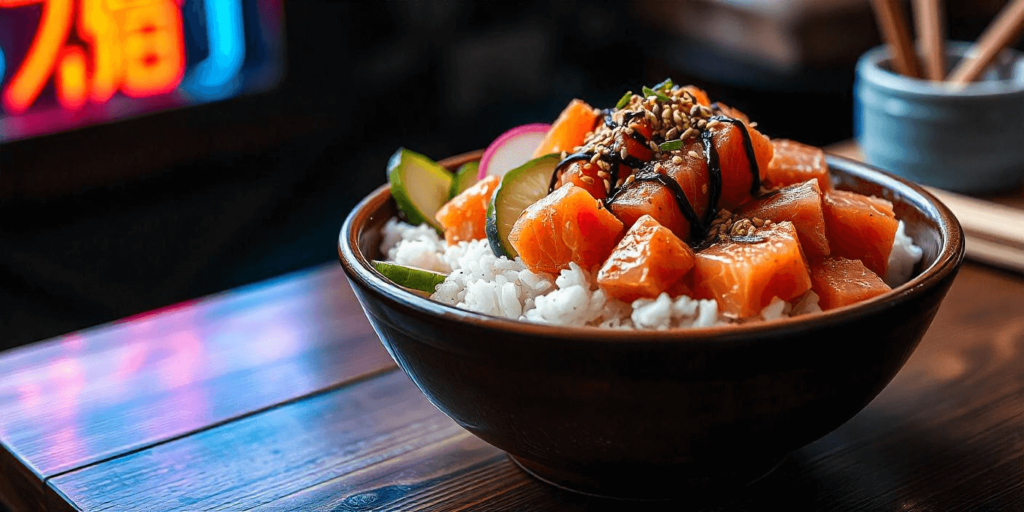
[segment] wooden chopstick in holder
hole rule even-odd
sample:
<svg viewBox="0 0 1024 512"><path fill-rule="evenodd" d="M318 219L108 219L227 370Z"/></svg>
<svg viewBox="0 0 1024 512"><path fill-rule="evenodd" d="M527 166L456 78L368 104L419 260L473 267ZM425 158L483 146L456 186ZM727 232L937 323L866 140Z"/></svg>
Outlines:
<svg viewBox="0 0 1024 512"><path fill-rule="evenodd" d="M914 78L921 78L919 64L911 40L908 27L899 0L872 0L872 4L880 30L884 39L891 49L893 56L892 62L895 72Z"/></svg>
<svg viewBox="0 0 1024 512"><path fill-rule="evenodd" d="M934 81L943 81L946 74L946 64L944 44L945 37L944 20L942 13L942 0L913 0L913 11L918 41L918 45L922 52L923 62L923 74L925 78Z"/></svg>
<svg viewBox="0 0 1024 512"><path fill-rule="evenodd" d="M948 81L955 84L962 85L977 80L1004 48L1015 42L1024 27L1024 0L1014 0L1007 5L987 28L969 52L957 65L949 75Z"/></svg>

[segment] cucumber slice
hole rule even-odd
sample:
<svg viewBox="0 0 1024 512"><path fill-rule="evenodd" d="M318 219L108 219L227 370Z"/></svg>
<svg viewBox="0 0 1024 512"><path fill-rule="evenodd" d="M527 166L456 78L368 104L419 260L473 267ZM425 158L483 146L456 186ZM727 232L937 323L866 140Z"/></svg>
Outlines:
<svg viewBox="0 0 1024 512"><path fill-rule="evenodd" d="M404 213L408 222L415 225L427 223L440 233L443 228L435 218L435 214L448 200L453 179L451 173L427 157L404 148L399 148L389 160L387 171L391 189L391 195L395 200L400 211Z"/></svg>
<svg viewBox="0 0 1024 512"><path fill-rule="evenodd" d="M452 182L449 198L453 198L478 182L479 180L478 174L479 170L479 161L471 161L459 167Z"/></svg>
<svg viewBox="0 0 1024 512"><path fill-rule="evenodd" d="M530 161L504 175L489 204L485 231L492 250L496 256L505 256L511 259L519 254L508 241L508 236L519 216L526 208L548 195L548 189L551 177L561 158L556 154L549 154Z"/></svg>
<svg viewBox="0 0 1024 512"><path fill-rule="evenodd" d="M380 261L373 261L372 264L377 271L397 285L415 290L433 294L437 286L443 282L447 276L436 272Z"/></svg>

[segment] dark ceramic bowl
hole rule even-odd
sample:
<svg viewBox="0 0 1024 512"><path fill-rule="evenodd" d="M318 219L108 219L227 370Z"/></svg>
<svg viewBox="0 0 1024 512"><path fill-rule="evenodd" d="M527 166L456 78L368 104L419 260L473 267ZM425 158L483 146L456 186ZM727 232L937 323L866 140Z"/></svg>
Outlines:
<svg viewBox="0 0 1024 512"><path fill-rule="evenodd" d="M946 207L919 187L849 159L828 158L839 188L887 198L925 255L914 279L889 293L861 303L815 315L758 324L669 331L632 331L558 327L508 320L462 310L425 299L391 284L371 268L368 260L379 259L380 227L397 212L387 186L377 189L350 213L340 233L339 258L362 306L390 355L434 405L473 434L506 452L525 469L544 480L577 491L614 497L657 498L691 491L706 498L757 478L773 468L786 454L827 434L859 412L890 382L922 338L963 261L964 239L958 222ZM474 152L440 162L450 169L480 156Z"/></svg>

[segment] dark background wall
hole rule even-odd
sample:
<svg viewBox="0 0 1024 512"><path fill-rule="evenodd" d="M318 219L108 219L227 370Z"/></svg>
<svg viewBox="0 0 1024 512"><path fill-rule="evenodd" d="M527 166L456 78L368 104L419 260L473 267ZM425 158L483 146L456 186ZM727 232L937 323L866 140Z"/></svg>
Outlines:
<svg viewBox="0 0 1024 512"><path fill-rule="evenodd" d="M674 16L715 18L695 2L544 2L398 1L352 2L303 0L286 3L287 73L280 87L269 93L41 138L0 145L0 349L30 342L335 259L335 238L344 215L362 196L383 182L386 159L400 145L438 158L483 147L506 128L520 123L550 121L573 96L599 106L609 106L627 89L671 78L707 88L714 98L744 109L767 134L823 145L850 137L852 69L855 56L878 41L867 2L836 2L836 9L818 8L774 24L806 51L786 66L694 35L665 15L666 4ZM974 8L973 17L957 15L952 1L953 36L972 39L985 23L986 10ZM770 23L734 14L741 23ZM982 2L990 12L1003 2Z"/></svg>

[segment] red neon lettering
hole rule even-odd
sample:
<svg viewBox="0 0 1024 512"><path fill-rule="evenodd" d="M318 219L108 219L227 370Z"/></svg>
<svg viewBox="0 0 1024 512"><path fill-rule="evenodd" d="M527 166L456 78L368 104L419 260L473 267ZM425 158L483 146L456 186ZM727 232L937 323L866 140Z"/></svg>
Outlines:
<svg viewBox="0 0 1024 512"><path fill-rule="evenodd" d="M14 75L2 98L6 111L16 114L23 112L35 101L53 70L62 45L69 34L72 20L72 0L45 0L39 28L22 65ZM0 7L22 6L40 2L44 0L4 0Z"/></svg>
<svg viewBox="0 0 1024 512"><path fill-rule="evenodd" d="M88 101L99 103L107 101L119 90L129 97L144 97L172 92L182 80L185 68L185 49L179 0L82 0L77 27L79 36L90 45L88 49L73 45L64 47L73 21L73 0L0 0L0 8L43 3L43 12L39 29L22 64L13 77L2 99L7 113L18 114L24 112L37 98L51 75L54 79L59 103L66 109L79 109Z"/></svg>

